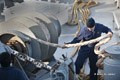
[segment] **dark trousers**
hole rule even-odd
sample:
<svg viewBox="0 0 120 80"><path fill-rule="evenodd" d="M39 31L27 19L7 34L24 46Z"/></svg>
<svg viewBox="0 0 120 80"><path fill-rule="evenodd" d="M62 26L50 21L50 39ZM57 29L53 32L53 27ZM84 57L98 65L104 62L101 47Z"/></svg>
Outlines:
<svg viewBox="0 0 120 80"><path fill-rule="evenodd" d="M98 70L97 65L96 67L96 63L98 59L97 55L94 53L94 50L80 50L77 58L75 63L76 69L76 74L79 74L81 69L82 68L84 63L87 58L89 58L90 66L90 80L97 80L97 75L96 74Z"/></svg>

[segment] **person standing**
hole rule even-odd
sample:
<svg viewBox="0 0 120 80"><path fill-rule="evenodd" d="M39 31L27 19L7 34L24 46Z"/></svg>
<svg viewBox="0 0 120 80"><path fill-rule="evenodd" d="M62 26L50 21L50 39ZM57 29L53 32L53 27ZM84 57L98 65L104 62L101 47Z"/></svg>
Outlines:
<svg viewBox="0 0 120 80"><path fill-rule="evenodd" d="M7 52L2 52L0 55L0 62L1 66L0 71L0 80L28 80L24 73L19 69L14 67L10 67L11 59L11 55Z"/></svg>
<svg viewBox="0 0 120 80"><path fill-rule="evenodd" d="M90 66L90 80L97 80L97 75L98 67L96 65L97 59L98 61L98 57L94 52L94 48L95 46L98 42L90 44L83 46L81 46L81 50L80 48L77 58L75 62L76 72L76 74L80 74L80 71L83 66L84 63L87 58L89 58ZM84 41L86 41L100 37L102 33L105 33L110 35L111 38L113 33L110 28L107 27L102 24L98 23L95 23L95 20L93 18L89 18L87 21L86 25L88 26L82 28L78 36L74 38L71 42L66 43L66 44L70 44L79 43L82 39L84 43Z"/></svg>

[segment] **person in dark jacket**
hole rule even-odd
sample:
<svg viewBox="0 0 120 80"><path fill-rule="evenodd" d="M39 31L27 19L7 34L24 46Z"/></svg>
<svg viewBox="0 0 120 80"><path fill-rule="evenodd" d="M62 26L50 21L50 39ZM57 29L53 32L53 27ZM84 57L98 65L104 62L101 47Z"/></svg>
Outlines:
<svg viewBox="0 0 120 80"><path fill-rule="evenodd" d="M4 52L0 54L0 62L1 66L0 71L0 80L28 80L23 72L19 69L14 67L10 67L11 60L11 56L8 52Z"/></svg>
<svg viewBox="0 0 120 80"><path fill-rule="evenodd" d="M90 66L90 80L97 80L97 74L96 76L98 69L96 65L96 63L98 59L97 55L94 53L94 48L97 43L98 42L90 44L89 45L81 46L81 50L80 48L78 56L75 62L76 70L76 74L79 74L81 69L82 68L84 63L87 58L89 58ZM112 33L113 34L110 28L107 27L102 24L98 23L95 23L94 19L93 18L89 18L87 21L86 26L87 24L87 27L83 27L80 32L79 35L70 42L66 43L67 44L79 43L82 39L84 41L82 42L97 38L101 36L101 33L107 33L111 36L109 37L112 37Z"/></svg>

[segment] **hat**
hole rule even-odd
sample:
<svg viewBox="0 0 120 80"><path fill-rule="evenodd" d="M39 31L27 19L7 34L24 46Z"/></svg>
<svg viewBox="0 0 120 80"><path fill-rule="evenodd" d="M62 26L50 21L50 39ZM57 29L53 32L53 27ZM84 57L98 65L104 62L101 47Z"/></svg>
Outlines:
<svg viewBox="0 0 120 80"><path fill-rule="evenodd" d="M88 19L86 24L88 28L91 28L95 26L95 22L93 18L90 18Z"/></svg>

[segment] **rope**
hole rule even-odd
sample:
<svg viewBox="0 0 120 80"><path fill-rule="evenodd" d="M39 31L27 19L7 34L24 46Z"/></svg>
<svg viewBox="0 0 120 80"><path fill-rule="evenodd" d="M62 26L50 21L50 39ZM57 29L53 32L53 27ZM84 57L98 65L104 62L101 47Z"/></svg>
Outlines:
<svg viewBox="0 0 120 80"><path fill-rule="evenodd" d="M109 39L110 39L108 34L105 35L100 37L98 37L98 38L87 41L79 43L71 44L66 44L62 45L54 43L52 43L39 39L35 39L42 44L43 44L54 47L64 48L77 47L86 45L90 44L101 41L102 40L106 38L107 38L104 43L105 44L108 40ZM103 43L103 42L102 41L102 43ZM97 48L96 47L96 49L97 49Z"/></svg>
<svg viewBox="0 0 120 80"><path fill-rule="evenodd" d="M105 51L105 47L104 49L100 51L99 48L100 46L105 44L110 41L111 38L109 37L107 38L103 41L102 41L99 43L95 45L94 52L98 55L103 57L104 59L105 57L102 53L106 52Z"/></svg>
<svg viewBox="0 0 120 80"><path fill-rule="evenodd" d="M71 14L70 18L67 23L69 24L67 25L74 26L72 25L77 25L78 23L78 29L74 36L75 37L77 37L79 33L81 28L80 27L79 16L78 14L80 11L81 15L82 18L81 19L84 26L86 25L86 21L90 15L90 12L88 8L90 8L98 5L98 3L94 1L83 2L85 1L83 0L75 0L75 2L73 4L72 11L71 9ZM71 53L70 58L73 57L80 48L81 47L76 47L72 54Z"/></svg>
<svg viewBox="0 0 120 80"><path fill-rule="evenodd" d="M98 50L100 46L105 44L110 41L111 38L109 36L108 38L103 41L102 41L99 43L95 45L94 53L95 51L95 53L104 58L108 55L106 55L102 53L106 53L105 50L107 48L104 48L104 49L100 51L101 50ZM116 45L120 45L120 42L117 42L111 45L109 46ZM99 55L99 54L100 54L101 55Z"/></svg>
<svg viewBox="0 0 120 80"><path fill-rule="evenodd" d="M68 25L72 26L78 24L79 22L78 23L79 19L78 10L80 11L82 18L81 19L83 24L86 25L86 21L90 15L89 7L90 8L98 5L98 2L94 1L89 1L85 2L82 0L75 0L74 4L73 5L70 18L67 23L68 23Z"/></svg>
<svg viewBox="0 0 120 80"><path fill-rule="evenodd" d="M87 41L79 43L73 44L71 44L63 45L68 48L73 47L77 47L86 45L91 44L96 42L100 42L99 41L108 37L109 37L108 33L107 35L102 36L95 39L94 39Z"/></svg>
<svg viewBox="0 0 120 80"><path fill-rule="evenodd" d="M103 69L103 62L106 57L112 57L106 52L105 51L106 48L104 48L101 52L99 51L95 51L99 53L97 54L102 54L102 56L100 55L98 56L98 60L96 64L98 68L99 66L99 69ZM120 42L116 42L118 43L115 43L109 46L117 45L120 45ZM100 45L98 44L95 46L100 46L101 44Z"/></svg>

